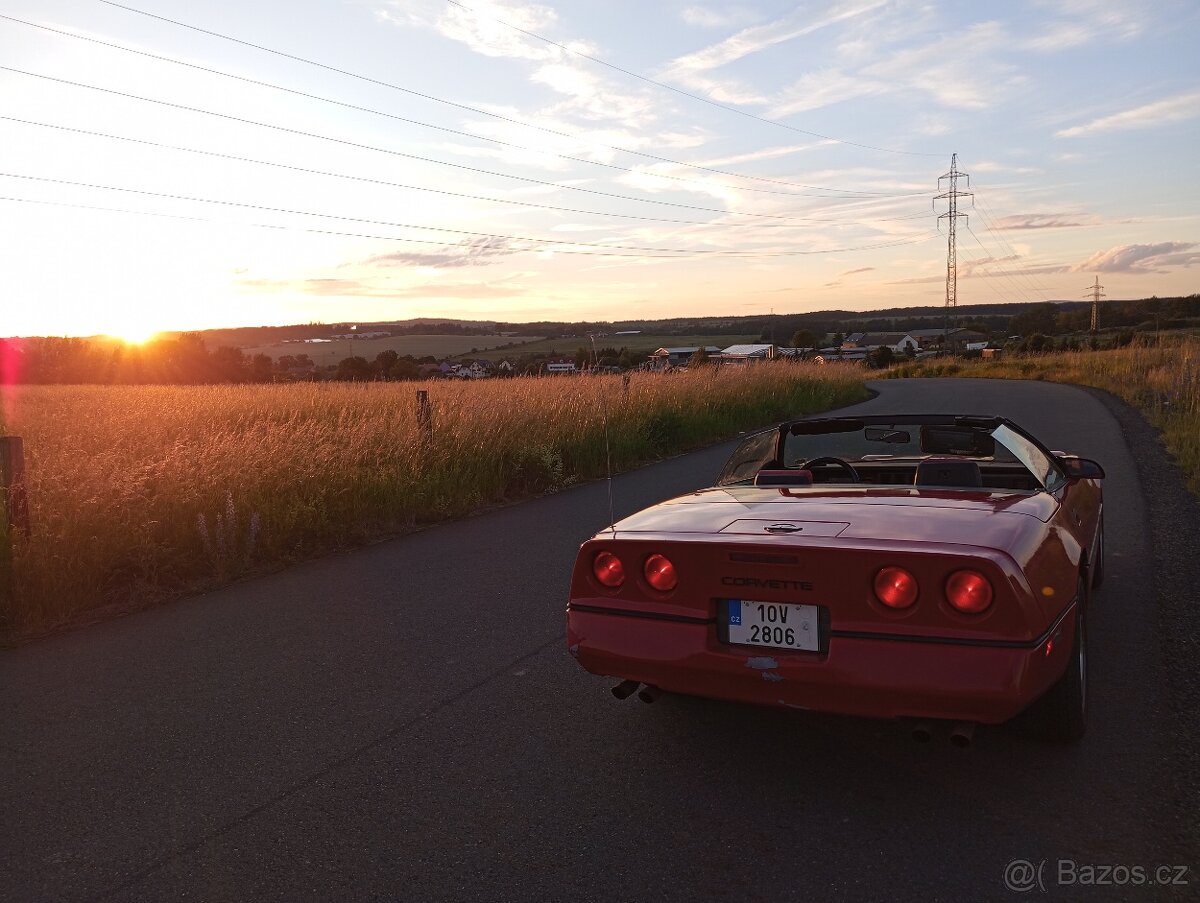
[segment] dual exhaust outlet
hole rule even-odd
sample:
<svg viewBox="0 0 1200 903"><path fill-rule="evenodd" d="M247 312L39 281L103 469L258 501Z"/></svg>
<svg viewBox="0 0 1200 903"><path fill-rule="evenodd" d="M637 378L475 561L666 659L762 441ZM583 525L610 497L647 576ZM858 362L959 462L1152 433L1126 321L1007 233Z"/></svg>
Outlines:
<svg viewBox="0 0 1200 903"><path fill-rule="evenodd" d="M639 700L647 704L652 703L658 699L661 693L658 687L646 684L643 688L639 681L625 680L612 688L611 693L619 700L625 700L636 692Z"/></svg>
<svg viewBox="0 0 1200 903"><path fill-rule="evenodd" d="M614 697L619 700L625 700L635 693L642 702L649 704L657 700L661 694L661 690L653 685L643 685L637 681L627 679L610 688ZM954 723L950 730L949 736L950 744L961 749L972 746L975 727L975 722L962 721ZM935 729L933 723L927 720L920 720L913 725L911 735L914 740L921 743L931 742Z"/></svg>
<svg viewBox="0 0 1200 903"><path fill-rule="evenodd" d="M975 722L960 721L953 724L950 730L949 739L951 745L960 748L966 748L972 746L975 727ZM914 740L920 743L928 743L932 738L935 730L933 722L922 720L915 723L912 728L911 735Z"/></svg>

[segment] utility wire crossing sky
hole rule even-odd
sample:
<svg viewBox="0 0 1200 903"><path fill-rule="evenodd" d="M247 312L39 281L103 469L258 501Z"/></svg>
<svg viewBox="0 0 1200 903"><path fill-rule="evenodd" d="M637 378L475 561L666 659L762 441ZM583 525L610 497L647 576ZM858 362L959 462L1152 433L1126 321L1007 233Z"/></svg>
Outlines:
<svg viewBox="0 0 1200 903"><path fill-rule="evenodd" d="M6 0L0 10L0 137L7 152L0 176L0 261L7 279L0 335L142 335L165 329L437 317L514 321L692 316L941 304L945 298L945 204L933 202L953 152L971 181L958 224L958 304L1080 299L1097 275L1111 298L1193 294L1200 257L1200 170L1193 150L1200 135L1200 6L1181 0L1136 9L1119 0L1044 0L968 4L875 0L799 3L582 2L526 3L509 0L218 0L198 6L178 0Z"/></svg>

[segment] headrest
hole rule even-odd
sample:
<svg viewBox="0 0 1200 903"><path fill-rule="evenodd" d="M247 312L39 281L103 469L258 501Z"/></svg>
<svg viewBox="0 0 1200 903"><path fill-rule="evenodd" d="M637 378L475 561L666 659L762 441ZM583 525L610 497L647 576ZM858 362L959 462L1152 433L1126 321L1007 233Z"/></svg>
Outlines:
<svg viewBox="0 0 1200 903"><path fill-rule="evenodd" d="M953 458L927 458L918 465L914 481L914 485L949 487L982 487L980 467L975 461Z"/></svg>
<svg viewBox="0 0 1200 903"><path fill-rule="evenodd" d="M785 487L808 486L813 485L813 475L810 470L796 469L792 470L786 469L762 469L755 474L754 481L754 486Z"/></svg>

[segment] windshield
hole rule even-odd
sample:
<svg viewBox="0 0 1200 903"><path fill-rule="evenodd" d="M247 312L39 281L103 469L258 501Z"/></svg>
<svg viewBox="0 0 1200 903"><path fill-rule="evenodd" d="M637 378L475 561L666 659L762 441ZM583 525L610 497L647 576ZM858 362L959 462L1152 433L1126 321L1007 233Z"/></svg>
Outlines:
<svg viewBox="0 0 1200 903"><path fill-rule="evenodd" d="M747 438L734 453L721 476L720 484L752 483L758 470L813 470L813 483L862 483L943 485L947 488L992 488L1033 492L1055 488L1064 477L1055 462L1033 439L1003 419L943 416L909 416L891 421L881 417L801 421ZM945 463L974 462L935 471L941 476L932 476L931 458Z"/></svg>

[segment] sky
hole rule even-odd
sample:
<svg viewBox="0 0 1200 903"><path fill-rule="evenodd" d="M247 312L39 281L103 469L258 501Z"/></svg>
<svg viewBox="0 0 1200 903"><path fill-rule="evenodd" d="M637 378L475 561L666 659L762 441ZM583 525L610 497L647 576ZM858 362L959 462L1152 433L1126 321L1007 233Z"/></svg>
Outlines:
<svg viewBox="0 0 1200 903"><path fill-rule="evenodd" d="M431 317L528 322L864 310L945 303L950 224L947 193L956 188L957 305L1083 298L1097 281L1108 299L1200 292L1200 4L1190 0L1135 4L1122 0L703 2L692 0L256 0L2 0L0 15L0 335L146 335L154 331L317 322L335 324Z"/></svg>

